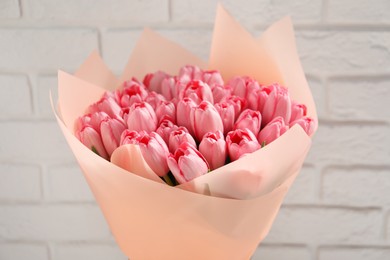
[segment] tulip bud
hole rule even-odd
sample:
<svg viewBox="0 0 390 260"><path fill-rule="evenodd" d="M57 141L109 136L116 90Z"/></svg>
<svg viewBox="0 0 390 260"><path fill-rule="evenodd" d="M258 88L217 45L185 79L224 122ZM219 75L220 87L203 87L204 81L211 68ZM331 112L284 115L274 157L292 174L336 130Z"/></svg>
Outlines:
<svg viewBox="0 0 390 260"><path fill-rule="evenodd" d="M144 77L143 84L151 91L157 92L158 93L162 93L161 90L162 81L167 78L169 77L169 75L162 71L156 71L158 72L148 74Z"/></svg>
<svg viewBox="0 0 390 260"><path fill-rule="evenodd" d="M168 145L169 143L169 151L172 153L174 153L180 146L183 142L187 142L195 147L196 147L196 143L193 137L189 134L187 129L184 127L179 127L175 130L174 130L170 133L169 140Z"/></svg>
<svg viewBox="0 0 390 260"><path fill-rule="evenodd" d="M225 101L226 102L223 102L215 104L215 107L219 114L221 118L223 123L224 133L225 135L232 130L233 130L235 119L235 110L234 105Z"/></svg>
<svg viewBox="0 0 390 260"><path fill-rule="evenodd" d="M170 170L177 181L177 182L181 184L190 181L195 178L201 176L205 174L209 171L209 166L206 160L200 152L194 147L190 144L186 142L183 142L174 154L169 154L167 162Z"/></svg>
<svg viewBox="0 0 390 260"><path fill-rule="evenodd" d="M247 129L236 129L236 130L229 132L226 137L226 141L228 153L231 160L232 161L234 161L238 159L244 155L248 153L251 153L261 148L261 147L255 136L252 132Z"/></svg>
<svg viewBox="0 0 390 260"><path fill-rule="evenodd" d="M229 97L231 94L231 90L230 86L226 85L227 86L220 85L219 86L215 86L212 88L212 92L214 101L214 103L218 103L226 101L227 97Z"/></svg>
<svg viewBox="0 0 390 260"><path fill-rule="evenodd" d="M232 89L232 95L235 95L247 100L248 96L252 93L258 91L260 88L258 82L248 77L240 77L238 76L231 79L228 84Z"/></svg>
<svg viewBox="0 0 390 260"><path fill-rule="evenodd" d="M109 160L109 157L104 147L100 134L90 126L86 126L78 132L76 132L76 135L81 142L87 147L97 154L105 159Z"/></svg>
<svg viewBox="0 0 390 260"><path fill-rule="evenodd" d="M138 132L133 130L125 129L126 130L122 132L120 140L120 145L133 144L134 144L138 145L139 143L140 138L146 134L148 134L144 131L142 131Z"/></svg>
<svg viewBox="0 0 390 260"><path fill-rule="evenodd" d="M163 95L156 93L158 92L150 91L145 99L145 103L146 102L151 105L154 110L155 110L160 103L164 101L167 101L165 97Z"/></svg>
<svg viewBox="0 0 390 260"><path fill-rule="evenodd" d="M130 130L141 131L143 130L149 133L155 131L157 127L157 118L155 113L153 109L148 103L144 102L140 103L137 103L132 105L127 116L126 120L128 129Z"/></svg>
<svg viewBox="0 0 390 260"><path fill-rule="evenodd" d="M187 65L182 67L181 67L179 72L178 79L178 80L184 84L188 84L190 81L195 80L201 80L202 78L202 73L201 69L196 66Z"/></svg>
<svg viewBox="0 0 390 260"><path fill-rule="evenodd" d="M210 86L211 90L212 89L217 86L223 86L224 84L224 82L221 75L218 71L214 70L209 70L211 71L206 71L202 72L202 77L201 77L203 82Z"/></svg>
<svg viewBox="0 0 390 260"><path fill-rule="evenodd" d="M291 112L291 102L288 91L287 89L276 84L271 86L270 85L271 90L270 94L265 102L262 115L263 117L263 127L267 124L274 118L280 116L284 119L284 122L290 122Z"/></svg>
<svg viewBox="0 0 390 260"><path fill-rule="evenodd" d="M285 123L284 119L281 117L276 117L263 128L260 132L258 136L258 140L261 145L264 146L269 144L276 139L286 132L289 128Z"/></svg>
<svg viewBox="0 0 390 260"><path fill-rule="evenodd" d="M227 149L226 144L223 133L220 131L216 131L215 133L209 132L205 134L199 146L199 151L205 158L209 164L211 171L224 165L226 160L226 155Z"/></svg>
<svg viewBox="0 0 390 260"><path fill-rule="evenodd" d="M291 114L290 123L303 117L306 116L307 110L306 106L304 104L300 104L296 102L293 101L292 104Z"/></svg>
<svg viewBox="0 0 390 260"><path fill-rule="evenodd" d="M100 127L100 131L102 140L105 148L109 156L111 156L111 155L116 148L120 145L121 134L126 128L125 124L120 121L116 119L106 118L101 122Z"/></svg>
<svg viewBox="0 0 390 260"><path fill-rule="evenodd" d="M158 122L161 122L163 118L170 118L170 119L174 124L176 121L176 109L174 103L173 103L169 101L163 101L158 104L155 110Z"/></svg>
<svg viewBox="0 0 390 260"><path fill-rule="evenodd" d="M244 109L245 105L245 100L243 98L236 96L230 96L226 98L226 102L233 105L234 109L235 119L233 120L237 120L238 117L243 109Z"/></svg>
<svg viewBox="0 0 390 260"><path fill-rule="evenodd" d="M193 134L193 131L189 115L190 115L192 108L196 107L197 106L195 102L192 99L188 98L184 98L177 103L176 115L176 119L177 125L183 126L187 128L190 134Z"/></svg>
<svg viewBox="0 0 390 260"><path fill-rule="evenodd" d="M88 110L89 113L93 114L97 112L104 112L110 116L111 118L115 118L120 119L121 117L121 108L114 98L110 97L109 95L105 95L97 102L91 105Z"/></svg>
<svg viewBox="0 0 390 260"><path fill-rule="evenodd" d="M145 88L137 79L133 78L133 79L123 82L123 89L117 91L117 95L120 101L119 103L121 107L129 107L136 103L142 102L146 97L148 94L146 89Z"/></svg>
<svg viewBox="0 0 390 260"><path fill-rule="evenodd" d="M156 131L163 139L168 145L169 141L169 137L171 132L177 130L179 127L173 123L170 119L163 119L160 124Z"/></svg>
<svg viewBox="0 0 390 260"><path fill-rule="evenodd" d="M236 122L234 126L234 129L244 129L246 128L250 130L256 137L258 133L259 133L261 125L261 115L259 111L255 111L250 109L246 109L241 113Z"/></svg>
<svg viewBox="0 0 390 260"><path fill-rule="evenodd" d="M207 101L213 104L214 103L213 99L213 95L211 90L209 86L205 83L201 81L197 80L194 80L189 82L185 88L180 92L180 99L187 97L193 100L196 104L200 104L203 101Z"/></svg>
<svg viewBox="0 0 390 260"><path fill-rule="evenodd" d="M218 112L214 106L210 103L206 101L202 101L198 106L191 109L190 118L192 128L194 132L195 138L199 141L201 141L203 137L207 132L224 131L223 124L222 120Z"/></svg>
<svg viewBox="0 0 390 260"><path fill-rule="evenodd" d="M291 123L290 124L290 129L293 125L297 124L300 125L307 134L307 135L312 136L315 130L316 124L314 119L306 116L305 116L301 118L296 120Z"/></svg>

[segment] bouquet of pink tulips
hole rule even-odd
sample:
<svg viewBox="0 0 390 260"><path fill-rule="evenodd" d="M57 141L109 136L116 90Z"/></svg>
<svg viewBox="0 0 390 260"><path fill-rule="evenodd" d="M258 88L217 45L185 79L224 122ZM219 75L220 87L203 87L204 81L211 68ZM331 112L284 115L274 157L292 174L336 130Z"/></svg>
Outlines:
<svg viewBox="0 0 390 260"><path fill-rule="evenodd" d="M226 85L218 70L205 71L195 66L188 65L181 68L177 76L169 75L163 71L147 74L141 82L135 78L124 82L122 88L112 91L107 91L99 101L89 106L87 113L76 121L76 135L83 144L102 157L109 160L114 152L120 145L133 144L138 145L146 162L153 172L171 185L184 183L238 159L269 144L297 123L309 135L313 134L315 125L314 119L306 116L306 106L291 100L287 89L277 84L262 86L256 81L248 77L233 77Z"/></svg>
<svg viewBox="0 0 390 260"><path fill-rule="evenodd" d="M73 76L59 70L58 79L59 96L56 113L58 123L82 170L85 177L120 248L131 259L249 259L269 231L286 194L300 170L311 145L311 137L317 129L317 118L315 105L295 48L294 33L289 18L283 19L273 25L259 38L254 38L239 25L220 5L216 19L209 61L206 63L181 47L148 29L143 32L121 76L117 77L107 68L97 52L92 53Z"/></svg>

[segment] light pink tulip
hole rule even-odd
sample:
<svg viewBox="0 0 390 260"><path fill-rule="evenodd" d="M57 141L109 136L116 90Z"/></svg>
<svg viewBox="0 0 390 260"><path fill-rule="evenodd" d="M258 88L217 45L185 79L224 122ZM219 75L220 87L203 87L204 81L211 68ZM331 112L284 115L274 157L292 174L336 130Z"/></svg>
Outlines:
<svg viewBox="0 0 390 260"><path fill-rule="evenodd" d="M161 101L157 106L155 111L157 118L158 122L160 122L165 118L170 118L173 123L176 123L176 108L174 103L169 101Z"/></svg>
<svg viewBox="0 0 390 260"><path fill-rule="evenodd" d="M262 125L264 126L270 122L274 118L280 116L284 119L285 122L290 122L291 112L291 102L288 91L287 89L281 86L275 84L271 86L270 85L271 91L267 99L266 99L262 113L263 121Z"/></svg>
<svg viewBox="0 0 390 260"><path fill-rule="evenodd" d="M178 97L178 89L181 83L179 82L178 81L176 77L168 77L163 80L161 84L161 93L167 100L171 100Z"/></svg>
<svg viewBox="0 0 390 260"><path fill-rule="evenodd" d="M235 119L236 121L238 117L244 108L245 106L245 100L242 98L234 95L232 96L227 97L226 102L233 105L235 113Z"/></svg>
<svg viewBox="0 0 390 260"><path fill-rule="evenodd" d="M140 103L137 103L132 105L126 118L127 126L129 130L141 131L143 130L149 133L155 131L157 127L157 123L158 123L156 115L153 109L148 103L144 102Z"/></svg>
<svg viewBox="0 0 390 260"><path fill-rule="evenodd" d="M235 109L233 104L226 101L223 102L215 104L215 107L219 114L222 120L224 129L224 133L225 135L232 130L233 130L235 119Z"/></svg>
<svg viewBox="0 0 390 260"><path fill-rule="evenodd" d="M254 93L260 89L258 82L248 77L239 77L239 76L232 78L228 83L229 87L230 85L232 89L232 95L235 95L247 100L249 95L250 96L253 92Z"/></svg>
<svg viewBox="0 0 390 260"><path fill-rule="evenodd" d="M211 89L212 89L217 86L223 86L224 84L224 82L221 75L218 71L214 70L211 70L207 71L203 71L202 74L202 81L209 85Z"/></svg>
<svg viewBox="0 0 390 260"><path fill-rule="evenodd" d="M174 153L180 146L183 142L187 142L196 147L196 143L193 137L189 134L188 130L184 127L180 127L175 130L174 130L170 133L168 145L169 147L169 151L172 153Z"/></svg>
<svg viewBox="0 0 390 260"><path fill-rule="evenodd" d="M199 146L199 151L205 158L209 164L211 171L222 166L225 164L227 152L226 142L225 142L223 133L220 131L213 132L215 133L210 132L205 134Z"/></svg>
<svg viewBox="0 0 390 260"><path fill-rule="evenodd" d="M200 152L194 147L190 144L186 142L183 142L174 154L169 154L167 162L170 170L177 181L177 182L181 184L190 181L195 178L201 176L205 174L209 171L209 166L206 160Z"/></svg>
<svg viewBox="0 0 390 260"><path fill-rule="evenodd" d="M261 148L261 147L255 136L252 132L247 129L238 129L228 133L226 137L227 150L231 161L234 161L238 159L244 155L248 153L251 153Z"/></svg>
<svg viewBox="0 0 390 260"><path fill-rule="evenodd" d="M110 158L113 152L120 144L121 135L122 133L126 128L125 124L117 119L105 118L107 119L102 120L100 126L100 131L102 140L105 148Z"/></svg>
<svg viewBox="0 0 390 260"><path fill-rule="evenodd" d="M192 109L197 106L195 102L192 99L188 98L184 98L177 103L176 115L176 119L177 125L186 127L191 135L192 133L193 135L193 130L192 125L190 119L190 114Z"/></svg>
<svg viewBox="0 0 390 260"><path fill-rule="evenodd" d="M76 135L81 142L87 147L97 154L105 159L109 160L109 156L107 153L105 149L100 135L96 130L89 126L86 126L78 132L76 132Z"/></svg>
<svg viewBox="0 0 390 260"><path fill-rule="evenodd" d="M231 94L231 89L229 85L224 86L218 85L220 86L215 86L212 88L212 92L214 101L214 103L217 103L226 101L227 97L229 97Z"/></svg>
<svg viewBox="0 0 390 260"><path fill-rule="evenodd" d="M156 131L163 139L168 145L169 142L169 137L171 132L177 130L179 127L172 122L171 120L166 118L167 119L163 119L160 124Z"/></svg>
<svg viewBox="0 0 390 260"><path fill-rule="evenodd" d="M253 109L260 111L262 113L263 113L264 107L265 104L268 98L268 97L272 90L268 87L264 86L256 93L257 95L257 105L257 109ZM252 105L255 106L256 106L256 105Z"/></svg>
<svg viewBox="0 0 390 260"><path fill-rule="evenodd" d="M116 103L115 99L108 95L104 95L99 101L91 105L88 110L89 113L93 114L97 112L104 112L110 116L112 118L117 118L117 119L121 118L121 108L117 102Z"/></svg>
<svg viewBox="0 0 390 260"><path fill-rule="evenodd" d="M218 112L214 106L210 103L206 101L202 101L198 106L191 109L190 118L191 124L196 140L201 141L203 137L207 132L224 131L223 124L222 120Z"/></svg>
<svg viewBox="0 0 390 260"><path fill-rule="evenodd" d="M152 107L155 110L160 103L164 101L167 101L165 97L163 95L156 93L158 92L150 91L145 99L145 102L149 103Z"/></svg>
<svg viewBox="0 0 390 260"><path fill-rule="evenodd" d="M162 81L167 78L169 77L169 75L162 71L158 71L156 72L147 74L144 78L143 83L147 89L158 93L162 93L161 90Z"/></svg>
<svg viewBox="0 0 390 260"><path fill-rule="evenodd" d="M312 118L305 116L303 117L298 119L290 123L290 128L296 124L300 125L306 133L310 136L314 133L316 125L315 120Z"/></svg>
<svg viewBox="0 0 390 260"><path fill-rule="evenodd" d="M292 105L291 114L290 123L303 117L306 116L307 112L307 109L305 105L304 104L300 104L294 101L293 100Z"/></svg>
<svg viewBox="0 0 390 260"><path fill-rule="evenodd" d="M153 133L143 135L139 140L139 145L144 159L149 166L158 176L162 177L166 175L169 171L167 163L167 159L169 154L168 148L164 140L155 132L151 132Z"/></svg>
<svg viewBox="0 0 390 260"><path fill-rule="evenodd" d="M126 129L122 132L120 140L120 145L133 144L134 144L138 145L141 138L143 136L147 134L145 131L140 131L140 132L132 130Z"/></svg>
<svg viewBox="0 0 390 260"><path fill-rule="evenodd" d="M201 80L202 78L202 72L200 68L196 66L188 65L181 67L179 72L178 79L181 82L186 85L187 84L191 81L194 80Z"/></svg>
<svg viewBox="0 0 390 260"><path fill-rule="evenodd" d="M261 125L261 115L259 111L255 111L250 109L245 109L240 115L237 120L234 126L234 129L244 129L246 128L250 130L256 137L258 133L259 133Z"/></svg>
<svg viewBox="0 0 390 260"><path fill-rule="evenodd" d="M283 134L289 129L288 125L286 125L284 119L281 117L276 117L263 128L260 132L258 136L258 140L259 142L262 146L270 144L273 141L279 137Z"/></svg>
<svg viewBox="0 0 390 260"><path fill-rule="evenodd" d="M136 103L142 102L147 96L148 94L146 89L145 88L137 79L134 78L125 82L124 81L122 90L118 90L116 91L120 106L123 107L129 107Z"/></svg>
<svg viewBox="0 0 390 260"><path fill-rule="evenodd" d="M213 104L214 103L213 96L211 89L207 84L201 81L197 80L194 80L189 82L185 88L180 92L180 99L187 97L193 100L196 104L200 104L203 101L207 101Z"/></svg>

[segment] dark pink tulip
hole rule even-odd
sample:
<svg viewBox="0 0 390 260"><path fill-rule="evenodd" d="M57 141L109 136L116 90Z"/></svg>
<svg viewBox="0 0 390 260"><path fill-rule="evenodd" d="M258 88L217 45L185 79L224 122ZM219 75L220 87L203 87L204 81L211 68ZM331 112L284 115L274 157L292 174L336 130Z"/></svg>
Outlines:
<svg viewBox="0 0 390 260"><path fill-rule="evenodd" d="M170 133L168 145L169 147L169 151L172 153L174 153L180 146L183 142L187 142L196 147L196 143L193 137L189 134L188 130L184 127L179 127L175 130L174 130Z"/></svg>
<svg viewBox="0 0 390 260"><path fill-rule="evenodd" d="M144 102L140 103L136 103L131 106L128 114L126 120L128 129L130 130L141 131L143 130L149 133L155 131L157 127L157 123L158 123L156 115L153 109L148 103Z"/></svg>
<svg viewBox="0 0 390 260"><path fill-rule="evenodd" d="M258 133L259 133L261 125L261 115L259 111L255 111L250 109L246 109L241 113L236 122L234 126L234 129L244 129L246 128L250 130L256 137Z"/></svg>
<svg viewBox="0 0 390 260"><path fill-rule="evenodd" d="M209 171L209 166L206 160L203 156L195 147L188 143L184 142L179 147L174 154L169 154L167 162L170 170L177 181L177 182L181 184L192 180L197 177L201 176L205 174Z"/></svg>
<svg viewBox="0 0 390 260"><path fill-rule="evenodd" d="M223 133L220 131L213 132L215 133L210 132L205 134L199 146L199 151L205 158L209 164L211 171L224 165L226 160L227 152L226 142L225 142Z"/></svg>
<svg viewBox="0 0 390 260"><path fill-rule="evenodd" d="M194 80L189 82L185 88L180 92L180 99L187 97L193 100L196 104L200 104L203 101L207 101L213 104L214 103L213 96L211 89L207 84L201 81L197 80Z"/></svg>
<svg viewBox="0 0 390 260"><path fill-rule="evenodd" d="M219 114L222 120L224 129L224 133L225 135L232 130L233 130L235 119L235 109L233 104L225 101L220 103L215 104L215 107Z"/></svg>
<svg viewBox="0 0 390 260"><path fill-rule="evenodd" d="M276 139L286 132L289 128L289 126L285 124L284 118L280 117L276 117L263 128L260 132L258 136L258 140L261 145L267 145L269 144Z"/></svg>
<svg viewBox="0 0 390 260"><path fill-rule="evenodd" d="M269 87L271 91L267 99L266 99L262 113L263 119L263 127L267 124L274 118L279 116L283 118L285 122L290 122L291 112L291 102L288 91L287 89L281 86L275 84Z"/></svg>
<svg viewBox="0 0 390 260"><path fill-rule="evenodd" d="M81 142L87 147L97 154L105 159L109 160L109 156L107 153L105 149L100 135L96 130L89 126L86 126L78 132L76 132L76 135Z"/></svg>
<svg viewBox="0 0 390 260"><path fill-rule="evenodd" d="M223 124L222 120L218 112L214 106L210 103L206 101L202 101L197 107L192 108L190 115L191 126L195 136L196 140L201 141L203 137L207 132L224 131Z"/></svg>
<svg viewBox="0 0 390 260"><path fill-rule="evenodd" d="M305 116L303 117L298 119L290 123L290 128L296 124L300 125L306 133L310 136L314 133L316 125L315 120L312 118Z"/></svg>
<svg viewBox="0 0 390 260"><path fill-rule="evenodd" d="M234 161L238 159L244 155L248 153L251 153L261 148L261 146L257 140L255 135L250 131L247 129L238 129L228 133L226 137L227 150L231 161Z"/></svg>

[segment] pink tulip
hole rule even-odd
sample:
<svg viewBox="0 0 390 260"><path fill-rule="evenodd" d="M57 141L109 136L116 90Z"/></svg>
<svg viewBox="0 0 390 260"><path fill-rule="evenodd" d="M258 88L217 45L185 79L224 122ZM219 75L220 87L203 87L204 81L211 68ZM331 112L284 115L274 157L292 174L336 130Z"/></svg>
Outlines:
<svg viewBox="0 0 390 260"><path fill-rule="evenodd" d="M288 125L286 125L284 119L281 117L276 117L263 128L260 132L258 136L258 140L259 142L262 146L270 144L273 141L279 137L283 134L289 129Z"/></svg>
<svg viewBox="0 0 390 260"><path fill-rule="evenodd" d="M220 103L215 104L215 107L219 114L221 118L223 123L224 133L225 135L232 130L233 130L235 119L235 110L234 105L225 101Z"/></svg>
<svg viewBox="0 0 390 260"><path fill-rule="evenodd" d="M231 94L231 90L230 86L226 85L226 86L221 85L217 85L212 88L212 92L214 101L214 103L217 103L226 101L227 97L229 97Z"/></svg>
<svg viewBox="0 0 390 260"><path fill-rule="evenodd" d="M201 77L203 82L210 86L211 90L212 89L217 86L223 86L224 84L224 82L221 75L218 71L214 70L209 70L211 71L205 71L202 73L202 77Z"/></svg>
<svg viewBox="0 0 390 260"><path fill-rule="evenodd" d="M261 125L261 115L259 111L255 111L250 109L246 109L241 113L236 122L234 126L234 129L244 129L246 128L250 130L256 137L258 133L259 133Z"/></svg>
<svg viewBox="0 0 390 260"><path fill-rule="evenodd" d="M112 118L117 118L117 119L121 118L121 108L114 98L108 95L104 95L99 101L93 104L89 107L88 112L92 114L96 112L104 112L110 116Z"/></svg>
<svg viewBox="0 0 390 260"><path fill-rule="evenodd" d="M92 114L91 113L89 125L90 124L100 135L101 131L101 123L106 120L111 119L105 112L97 112ZM124 124L124 122L122 118L120 117L118 118L114 118Z"/></svg>
<svg viewBox="0 0 390 260"><path fill-rule="evenodd" d="M155 132L151 132L153 133L143 135L139 140L139 144L143 157L148 165L158 176L162 177L166 175L169 171L167 163L167 158L169 154L168 148L164 140Z"/></svg>
<svg viewBox="0 0 390 260"><path fill-rule="evenodd" d="M167 101L165 97L163 95L156 93L158 92L150 91L146 97L144 101L150 104L154 110L157 108L158 104L159 104L164 101Z"/></svg>
<svg viewBox="0 0 390 260"><path fill-rule="evenodd" d="M207 173L209 169L209 166L206 160L200 152L194 147L190 144L186 142L183 142L174 154L169 154L167 162L169 168L176 180L181 184L190 181L195 178L203 175Z"/></svg>
<svg viewBox="0 0 390 260"><path fill-rule="evenodd" d="M262 112L263 120L263 127L267 124L274 118L280 116L284 119L285 122L290 122L291 112L291 102L288 91L287 89L281 86L275 84L269 87L271 91L266 101L265 102L264 107Z"/></svg>
<svg viewBox="0 0 390 260"><path fill-rule="evenodd" d="M182 99L186 97L187 97L193 100L196 104L200 104L203 101L207 101L213 104L214 103L213 99L213 95L211 90L209 86L205 83L201 81L197 80L194 80L189 82L185 88L181 91L179 96L181 100Z"/></svg>
<svg viewBox="0 0 390 260"><path fill-rule="evenodd" d="M243 109L244 109L245 105L245 100L243 98L236 96L230 96L226 98L226 102L233 105L234 109L235 119L236 121L238 117Z"/></svg>
<svg viewBox="0 0 390 260"><path fill-rule="evenodd" d="M144 102L140 103L136 103L131 106L128 114L126 120L128 129L130 130L141 131L143 130L149 133L155 131L157 127L157 123L158 123L156 115L153 109L148 103Z"/></svg>
<svg viewBox="0 0 390 260"><path fill-rule="evenodd" d="M161 90L162 81L167 78L169 77L169 75L162 71L156 71L158 72L148 74L144 77L143 84L151 91L157 92L158 93L162 93Z"/></svg>
<svg viewBox="0 0 390 260"><path fill-rule="evenodd" d="M142 102L147 96L148 94L147 90L145 88L137 79L134 78L132 79L124 82L122 90L117 90L117 95L119 99L119 103L121 107L129 107L136 103Z"/></svg>
<svg viewBox="0 0 390 260"><path fill-rule="evenodd" d="M168 145L169 143L169 151L172 153L174 153L180 146L183 142L187 142L196 147L196 143L193 137L189 134L188 130L184 127L180 127L175 130L174 130L170 133L169 140Z"/></svg>
<svg viewBox="0 0 390 260"><path fill-rule="evenodd" d="M191 135L192 133L193 135L193 131L190 119L190 114L192 109L197 106L195 102L192 99L188 98L184 98L177 103L176 115L176 119L177 125L186 127Z"/></svg>
<svg viewBox="0 0 390 260"><path fill-rule="evenodd" d="M100 134L90 126L86 126L78 132L76 132L76 135L81 142L87 147L97 154L105 159L109 160L109 156L106 151L103 144Z"/></svg>
<svg viewBox="0 0 390 260"><path fill-rule="evenodd" d="M169 141L169 137L171 132L177 130L179 127L173 123L170 119L163 119L160 124L156 131L163 139L168 145Z"/></svg>
<svg viewBox="0 0 390 260"><path fill-rule="evenodd" d="M261 89L255 94L257 95L257 109L253 109L259 111L263 114L264 106L272 90L268 87L261 87ZM252 105L255 106L256 106L256 105Z"/></svg>
<svg viewBox="0 0 390 260"><path fill-rule="evenodd" d="M290 123L290 129L293 125L297 124L301 126L306 133L311 137L314 132L316 126L315 121L315 120L309 117L305 116L303 117L298 119Z"/></svg>
<svg viewBox="0 0 390 260"><path fill-rule="evenodd" d="M211 171L224 165L226 160L226 155L227 151L226 144L223 133L221 131L217 131L214 133L210 132L205 134L199 146L199 151L205 158L209 164Z"/></svg>
<svg viewBox="0 0 390 260"><path fill-rule="evenodd" d="M120 144L121 135L122 133L126 128L125 124L123 123L117 119L116 119L107 118L102 121L101 120L100 129L101 136L105 149L110 157L113 152Z"/></svg>
<svg viewBox="0 0 390 260"><path fill-rule="evenodd" d="M163 101L158 104L155 111L157 118L158 122L160 122L164 119L162 118L170 118L170 119L174 124L176 121L176 109L175 104L169 101Z"/></svg>
<svg viewBox="0 0 390 260"><path fill-rule="evenodd" d="M260 89L258 82L248 77L240 77L238 76L231 79L228 84L232 89L232 95L235 95L240 97L244 99L247 99L249 95L250 95Z"/></svg>
<svg viewBox="0 0 390 260"><path fill-rule="evenodd" d="M191 109L190 118L191 124L195 137L199 141L201 141L203 137L207 132L224 131L223 124L222 120L218 112L214 106L210 103L206 101L202 101L198 106Z"/></svg>
<svg viewBox="0 0 390 260"><path fill-rule="evenodd" d="M187 84L191 81L194 80L201 80L202 78L202 73L201 69L196 66L187 65L182 67L181 67L179 72L178 79L181 82L186 85Z"/></svg>
<svg viewBox="0 0 390 260"><path fill-rule="evenodd" d="M290 123L303 117L306 116L307 112L307 109L305 105L304 104L300 104L294 101L293 100L292 105L291 114Z"/></svg>
<svg viewBox="0 0 390 260"><path fill-rule="evenodd" d="M176 77L168 77L163 80L161 84L161 94L168 100L172 100L172 99L177 97L178 95L178 81Z"/></svg>
<svg viewBox="0 0 390 260"><path fill-rule="evenodd" d="M138 145L141 138L143 136L147 134L145 131L142 131L138 132L133 130L125 129L126 130L122 132L120 140L120 145L133 144L134 144Z"/></svg>
<svg viewBox="0 0 390 260"><path fill-rule="evenodd" d="M247 129L236 129L236 130L229 132L226 137L226 141L228 153L231 160L232 161L234 161L238 159L244 155L248 153L251 153L261 148L261 147L255 136L252 132Z"/></svg>

